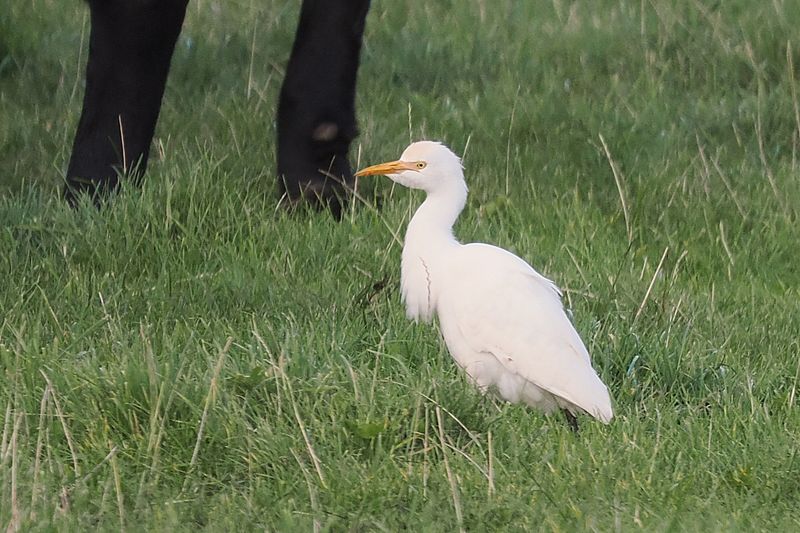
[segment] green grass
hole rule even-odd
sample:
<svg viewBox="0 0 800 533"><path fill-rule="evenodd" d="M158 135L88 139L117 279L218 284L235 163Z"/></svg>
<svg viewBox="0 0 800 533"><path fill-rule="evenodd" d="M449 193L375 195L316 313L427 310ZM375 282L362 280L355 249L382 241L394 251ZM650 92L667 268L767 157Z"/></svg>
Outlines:
<svg viewBox="0 0 800 533"><path fill-rule="evenodd" d="M357 104L362 132L352 157L363 165L397 157L410 139L439 138L463 154L472 196L456 230L465 241L489 241L516 251L565 289L565 300L615 401L617 417L609 427L585 419L578 438L561 421L479 396L454 366L435 328L407 322L398 295L400 247L394 240L422 197L379 180L361 185L385 197L381 212L361 205L337 225L326 213L287 215L275 205L273 112L300 2L193 2L176 53L145 185L125 190L105 209L64 207L58 193L81 103L88 20L86 6L73 0L14 0L0 11L0 448L0 528L15 520L24 530L383 530L440 531L483 530L789 531L800 527L800 397L800 271L798 267L800 4L791 1L575 2L558 1L376 2L369 16Z"/></svg>

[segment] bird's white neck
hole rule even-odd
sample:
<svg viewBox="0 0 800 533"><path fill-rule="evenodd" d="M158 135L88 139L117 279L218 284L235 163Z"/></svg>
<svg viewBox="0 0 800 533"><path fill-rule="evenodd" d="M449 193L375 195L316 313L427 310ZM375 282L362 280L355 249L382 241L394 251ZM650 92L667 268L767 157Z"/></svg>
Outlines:
<svg viewBox="0 0 800 533"><path fill-rule="evenodd" d="M453 234L453 225L465 205L467 196L467 187L462 179L429 193L425 201L417 210L408 225L402 254L401 275L401 289L408 317L415 320L429 321L432 317L438 301L439 278L446 274L448 253L460 245Z"/></svg>
<svg viewBox="0 0 800 533"><path fill-rule="evenodd" d="M412 218L408 226L406 236L406 242L429 243L434 246L440 246L447 243L456 242L452 229L455 222L466 204L467 194L466 184L461 180L446 188L429 193Z"/></svg>
<svg viewBox="0 0 800 533"><path fill-rule="evenodd" d="M439 298L438 290L441 286L440 278L447 275L449 252L460 245L453 234L453 225L467 202L467 186L463 178L444 182L434 191L430 192L409 222L403 252L403 258L400 270L401 288L406 308L406 315L413 320L429 321L433 317Z"/></svg>

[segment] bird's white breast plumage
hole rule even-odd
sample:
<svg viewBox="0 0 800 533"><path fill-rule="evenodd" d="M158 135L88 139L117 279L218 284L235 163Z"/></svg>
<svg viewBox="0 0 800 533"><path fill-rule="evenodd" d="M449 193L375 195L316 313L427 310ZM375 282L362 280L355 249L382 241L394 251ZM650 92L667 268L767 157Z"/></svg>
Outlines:
<svg viewBox="0 0 800 533"><path fill-rule="evenodd" d="M416 321L430 322L432 318L436 300L436 296L433 291L430 267L420 252L412 246L404 246L401 263L401 297L406 309L406 314L409 319Z"/></svg>

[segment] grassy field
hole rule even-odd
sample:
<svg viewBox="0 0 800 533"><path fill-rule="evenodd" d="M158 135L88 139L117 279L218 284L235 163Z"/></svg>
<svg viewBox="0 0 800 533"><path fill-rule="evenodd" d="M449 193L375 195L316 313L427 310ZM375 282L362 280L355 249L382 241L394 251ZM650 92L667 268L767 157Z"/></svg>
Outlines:
<svg viewBox="0 0 800 533"><path fill-rule="evenodd" d="M145 185L126 190L106 209L67 209L57 197L82 99L82 69L87 55L88 11L78 0L9 0L0 12L0 525L16 524L26 530L269 530L398 531L508 530L785 531L800 529L800 279L798 230L800 121L800 3L792 1L515 1L375 2L368 21L358 98L361 132L352 157L361 166L397 157L410 139L442 139L463 157L472 194L456 231L464 241L487 241L512 249L565 289L565 302L614 398L618 416L609 427L584 419L580 436L571 435L564 422L480 396L456 369L434 327L409 324L399 300L399 235L422 197L377 179L359 184L365 197L382 196L382 210L358 203L339 224L323 213L286 214L276 205L274 169L274 110L300 2L193 1L176 52Z"/></svg>

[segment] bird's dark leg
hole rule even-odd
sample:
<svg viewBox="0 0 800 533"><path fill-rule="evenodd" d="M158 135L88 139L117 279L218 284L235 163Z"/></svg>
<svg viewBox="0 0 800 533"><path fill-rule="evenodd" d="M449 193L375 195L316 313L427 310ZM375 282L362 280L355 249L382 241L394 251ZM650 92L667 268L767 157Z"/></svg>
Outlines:
<svg viewBox="0 0 800 533"><path fill-rule="evenodd" d="M577 435L579 432L579 426L577 417L573 413L566 409L563 408L561 409L564 414L568 424L572 432Z"/></svg>
<svg viewBox="0 0 800 533"><path fill-rule="evenodd" d="M144 172L174 47L182 25L188 0L90 0L91 28L84 100L66 177L65 198L73 205L80 193L88 193L96 199L102 192L116 189L119 175L137 176Z"/></svg>
<svg viewBox="0 0 800 533"><path fill-rule="evenodd" d="M294 43L280 95L277 117L277 168L281 193L286 193L292 203L302 199L328 206L336 218L340 216L346 189L353 184L353 172L348 159L349 144L356 136L355 100L356 78L365 22L370 0L304 0Z"/></svg>

